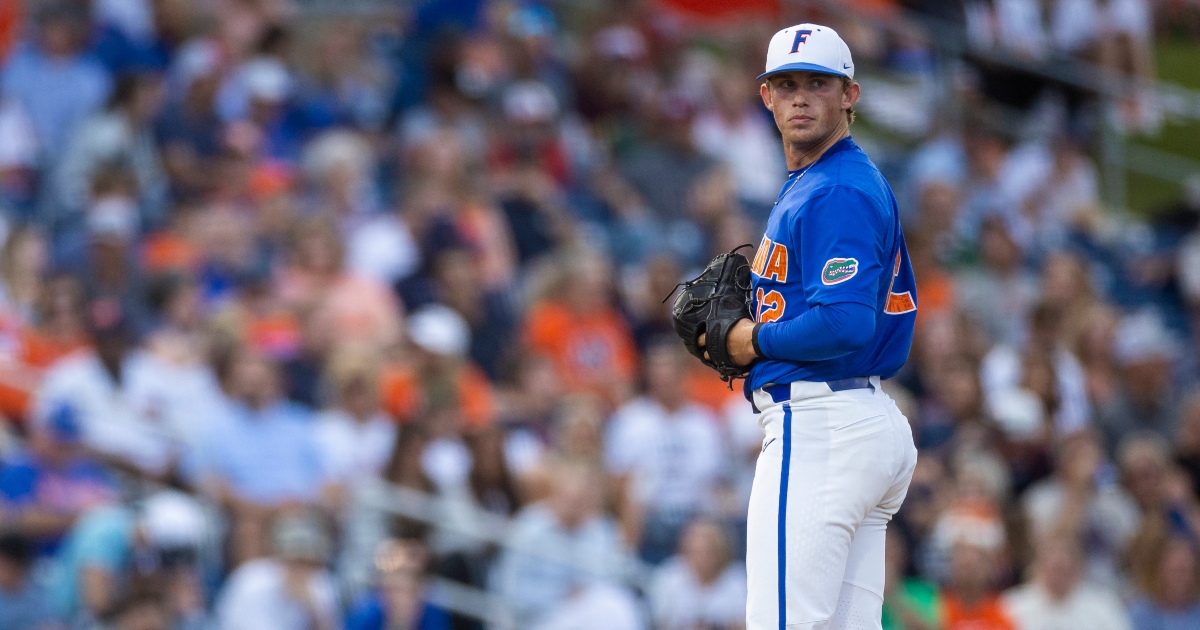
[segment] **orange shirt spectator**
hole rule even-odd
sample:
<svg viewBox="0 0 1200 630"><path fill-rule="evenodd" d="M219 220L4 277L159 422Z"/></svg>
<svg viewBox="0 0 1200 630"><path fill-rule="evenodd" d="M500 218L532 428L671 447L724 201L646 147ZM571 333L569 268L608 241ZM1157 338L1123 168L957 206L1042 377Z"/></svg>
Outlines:
<svg viewBox="0 0 1200 630"><path fill-rule="evenodd" d="M24 329L15 334L16 347L14 354L7 360L0 362L0 414L13 419L23 419L27 414L33 395L40 385L45 369L63 357L87 346L87 340L82 336L64 339L45 334L35 329Z"/></svg>
<svg viewBox="0 0 1200 630"><path fill-rule="evenodd" d="M402 423L409 422L419 417L430 406L426 390L426 384L416 372L407 366L391 365L382 370L380 387L385 411ZM490 426L494 420L496 412L495 396L490 383L480 369L468 363L461 366L451 380L459 411L467 428L474 429Z"/></svg>
<svg viewBox="0 0 1200 630"><path fill-rule="evenodd" d="M945 593L942 600L943 604L942 617L944 621L943 630L1016 630L1016 626L1005 611L998 596L990 596L972 605L967 604L955 595L950 593Z"/></svg>
<svg viewBox="0 0 1200 630"><path fill-rule="evenodd" d="M695 365L683 376L683 386L689 399L705 406L715 413L719 414L723 413L730 401L735 398L745 401L740 381L734 383L732 389L713 371L697 361L692 360Z"/></svg>
<svg viewBox="0 0 1200 630"><path fill-rule="evenodd" d="M614 402L614 388L631 383L636 371L636 351L632 337L625 322L616 311L608 307L583 312L556 301L547 301L534 306L529 312L526 324L525 339L530 350L548 356L556 365L563 383L569 391L596 393Z"/></svg>
<svg viewBox="0 0 1200 630"><path fill-rule="evenodd" d="M469 325L458 313L443 305L432 304L415 311L409 321L407 333L413 345L408 355L414 362L410 365L394 365L383 368L380 387L384 409L403 423L447 411L457 415L465 429L477 429L492 425L496 415L495 396L486 375L466 357L470 339Z"/></svg>

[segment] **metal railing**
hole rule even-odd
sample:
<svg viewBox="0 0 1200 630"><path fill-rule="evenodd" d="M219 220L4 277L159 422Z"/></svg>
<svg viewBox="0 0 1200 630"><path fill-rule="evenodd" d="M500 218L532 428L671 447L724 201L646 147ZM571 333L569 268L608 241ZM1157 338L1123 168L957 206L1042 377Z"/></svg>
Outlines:
<svg viewBox="0 0 1200 630"><path fill-rule="evenodd" d="M591 574L602 579L612 576L595 574L590 566L570 557L563 557L536 546L514 544L509 538L510 519L481 509L474 510L476 518L469 522L443 519L443 506L447 499L407 487L384 484L370 484L359 489L359 499L364 506L393 515L420 522L442 531L483 543L490 543L500 548L570 568L581 574ZM513 613L502 598L486 589L437 576L430 578L428 596L431 602L450 611L482 621L493 630L515 630L516 624ZM633 556L622 556L623 567L618 579L628 586L644 591L649 583L651 567Z"/></svg>

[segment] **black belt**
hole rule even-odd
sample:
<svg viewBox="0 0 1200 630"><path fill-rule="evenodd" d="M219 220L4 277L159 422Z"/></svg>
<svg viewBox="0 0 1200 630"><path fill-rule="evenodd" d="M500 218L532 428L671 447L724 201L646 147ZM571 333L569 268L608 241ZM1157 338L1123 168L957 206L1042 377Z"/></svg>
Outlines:
<svg viewBox="0 0 1200 630"><path fill-rule="evenodd" d="M825 383L833 392L845 391L854 389L873 388L869 377L854 377L829 381ZM769 394L774 402L780 403L791 399L791 383L786 384L778 384L768 385L762 389Z"/></svg>

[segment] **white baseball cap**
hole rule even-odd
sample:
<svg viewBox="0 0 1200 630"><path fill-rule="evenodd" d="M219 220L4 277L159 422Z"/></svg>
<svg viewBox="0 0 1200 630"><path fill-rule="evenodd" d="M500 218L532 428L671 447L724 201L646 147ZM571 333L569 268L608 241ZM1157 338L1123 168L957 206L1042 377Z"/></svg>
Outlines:
<svg viewBox="0 0 1200 630"><path fill-rule="evenodd" d="M760 80L772 74L791 71L805 71L823 73L854 78L854 64L848 46L832 28L816 24L806 23L779 30L771 39L768 48L765 70L758 78Z"/></svg>

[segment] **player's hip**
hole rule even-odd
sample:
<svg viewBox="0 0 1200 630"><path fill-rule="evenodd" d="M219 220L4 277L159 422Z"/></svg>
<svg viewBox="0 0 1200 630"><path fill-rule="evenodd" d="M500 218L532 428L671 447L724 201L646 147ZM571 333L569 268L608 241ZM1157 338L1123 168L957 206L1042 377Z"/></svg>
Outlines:
<svg viewBox="0 0 1200 630"><path fill-rule="evenodd" d="M759 423L768 439L782 437L786 428L793 437L824 438L832 439L849 436L862 436L864 431L878 430L897 421L907 423L892 399L880 389L878 377L865 377L828 383L799 381L786 385L777 385L758 389L753 392L753 402L760 412Z"/></svg>

